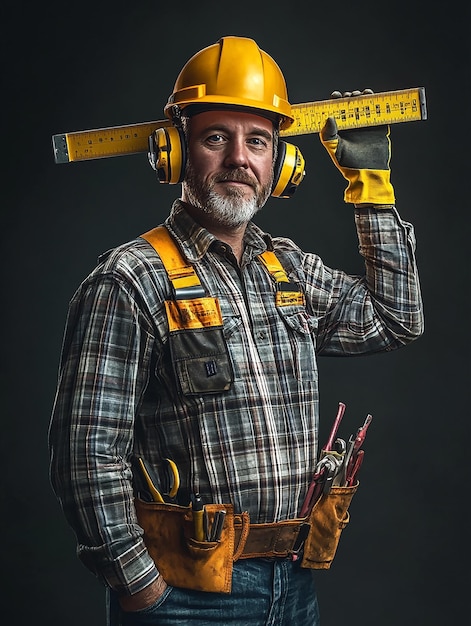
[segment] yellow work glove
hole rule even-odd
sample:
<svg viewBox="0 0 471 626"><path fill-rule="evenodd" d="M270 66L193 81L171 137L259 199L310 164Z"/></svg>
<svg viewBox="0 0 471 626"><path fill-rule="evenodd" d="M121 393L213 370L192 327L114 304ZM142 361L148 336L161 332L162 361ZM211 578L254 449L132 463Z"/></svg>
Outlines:
<svg viewBox="0 0 471 626"><path fill-rule="evenodd" d="M394 189L390 181L390 171L389 164L391 155L390 132L389 126L383 125L343 131L339 134L334 117L329 117L320 133L320 139L338 169L349 183L344 194L345 203L390 205L395 203ZM331 98L342 97L341 92L333 92ZM344 93L343 97L350 95L360 95L359 91L350 93ZM363 94L374 93L370 90L364 90Z"/></svg>

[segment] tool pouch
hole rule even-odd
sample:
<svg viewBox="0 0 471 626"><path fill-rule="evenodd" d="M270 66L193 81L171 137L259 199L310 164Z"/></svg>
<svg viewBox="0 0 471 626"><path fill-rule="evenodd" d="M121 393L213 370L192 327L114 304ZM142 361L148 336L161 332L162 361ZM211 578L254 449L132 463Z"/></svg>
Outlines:
<svg viewBox="0 0 471 626"><path fill-rule="evenodd" d="M213 522L215 511L225 509L226 515L220 542L198 541L194 539L194 525L191 507L186 507L170 504L151 503L135 498L135 506L139 524L144 530L144 541L149 552L164 580L172 586L211 592L230 593L231 589L234 548L234 514L232 505L212 504L204 505L208 515L209 524Z"/></svg>
<svg viewBox="0 0 471 626"><path fill-rule="evenodd" d="M321 569L329 569L334 558L342 531L348 523L350 518L348 510L352 499L358 487L359 483L350 487L332 487L329 493L321 496L314 506L307 520L310 525L309 533L304 544L304 552L301 564L302 568Z"/></svg>
<svg viewBox="0 0 471 626"><path fill-rule="evenodd" d="M169 342L174 370L182 392L185 396L198 395L209 393L220 393L228 390L233 382L233 373L228 350L223 331L222 317L218 300L214 298L205 297L188 300L165 301L167 317L169 325Z"/></svg>
<svg viewBox="0 0 471 626"><path fill-rule="evenodd" d="M176 376L183 394L187 396L211 393L220 393L226 391L230 388L233 379L232 368L223 334L222 328L205 328L170 333L169 340L172 360Z"/></svg>

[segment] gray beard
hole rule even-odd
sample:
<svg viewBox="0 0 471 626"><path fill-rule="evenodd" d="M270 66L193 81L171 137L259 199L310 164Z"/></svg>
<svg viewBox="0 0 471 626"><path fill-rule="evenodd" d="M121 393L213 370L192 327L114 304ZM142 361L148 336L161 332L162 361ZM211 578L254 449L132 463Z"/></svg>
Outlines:
<svg viewBox="0 0 471 626"><path fill-rule="evenodd" d="M238 227L251 220L260 209L257 205L255 196L247 199L235 193L227 196L221 196L214 191L210 191L204 206L200 206L201 210L215 218L219 223L227 227Z"/></svg>
<svg viewBox="0 0 471 626"><path fill-rule="evenodd" d="M198 179L192 166L188 163L183 184L187 200L190 204L204 212L220 225L232 228L238 227L250 221L266 202L271 192L272 183L263 188L254 189L252 198L246 198L241 190L235 189L229 189L227 194L223 196L214 191L214 180L204 184Z"/></svg>

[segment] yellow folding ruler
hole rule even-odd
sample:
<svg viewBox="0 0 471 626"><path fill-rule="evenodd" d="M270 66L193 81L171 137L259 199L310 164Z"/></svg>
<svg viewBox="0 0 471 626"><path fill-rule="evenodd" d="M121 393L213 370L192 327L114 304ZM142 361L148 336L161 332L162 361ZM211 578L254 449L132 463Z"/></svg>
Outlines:
<svg viewBox="0 0 471 626"><path fill-rule="evenodd" d="M335 118L339 129L348 129L413 121L425 120L427 116L426 108L425 91L423 87L333 99L292 105L294 123L287 129L281 132L281 136L292 136L319 132L329 116ZM55 163L65 163L139 153L148 151L148 140L154 129L172 125L170 119L126 125L52 135Z"/></svg>

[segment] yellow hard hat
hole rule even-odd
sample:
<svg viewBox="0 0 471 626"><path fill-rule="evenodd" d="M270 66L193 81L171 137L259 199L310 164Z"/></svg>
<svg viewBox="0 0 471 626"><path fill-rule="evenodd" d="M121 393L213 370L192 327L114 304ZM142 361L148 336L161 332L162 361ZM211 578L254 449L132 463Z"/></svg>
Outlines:
<svg viewBox="0 0 471 626"><path fill-rule="evenodd" d="M293 118L287 92L286 84L281 70L272 57L259 48L255 41L244 37L228 36L196 53L185 65L178 76L173 90L164 109L164 114L172 120L178 111L192 105L226 105L258 110L273 118L279 116L281 129L287 128L293 123Z"/></svg>

